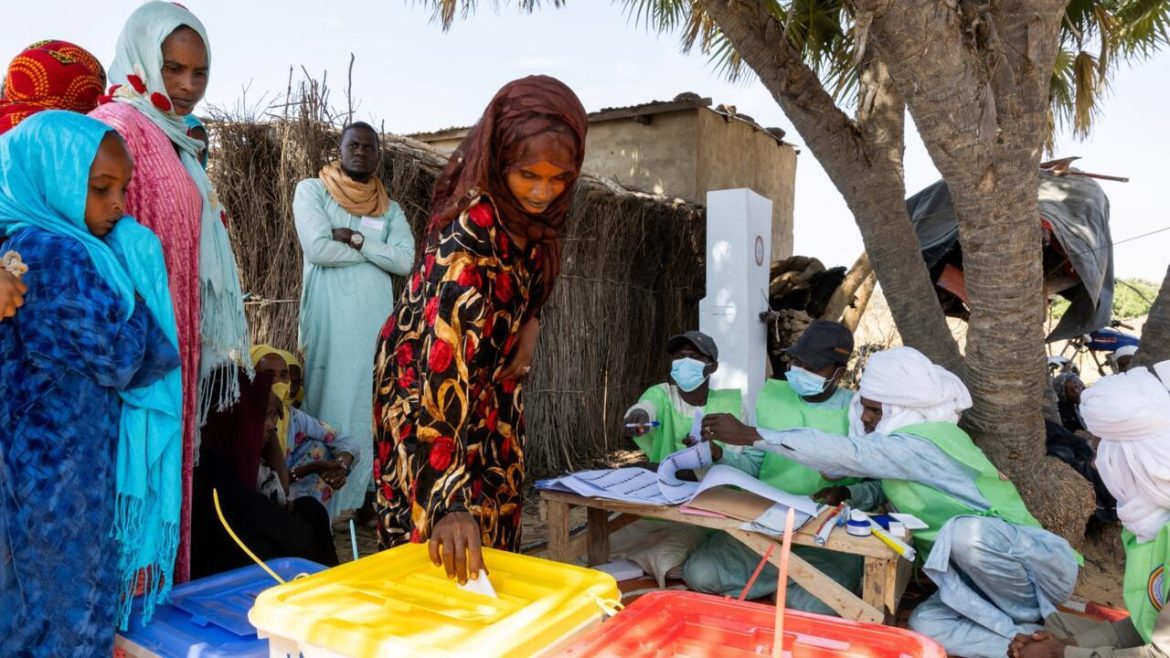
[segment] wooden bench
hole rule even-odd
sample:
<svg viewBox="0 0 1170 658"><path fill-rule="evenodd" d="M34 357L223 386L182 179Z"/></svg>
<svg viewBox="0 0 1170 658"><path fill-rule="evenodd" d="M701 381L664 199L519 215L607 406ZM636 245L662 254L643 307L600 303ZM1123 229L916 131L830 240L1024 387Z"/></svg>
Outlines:
<svg viewBox="0 0 1170 658"><path fill-rule="evenodd" d="M569 511L573 507L587 508L587 555L589 565L610 562L609 533L640 517L659 519L725 531L763 556L770 546L776 547L768 559L777 566L780 559L779 542L767 536L741 529L742 521L681 513L675 506L648 506L579 496L562 492L540 491L548 526L548 557L557 561L572 562L581 551L570 539ZM862 593L860 598L796 555L789 556L789 577L844 618L876 623L891 623L910 576L912 565L875 537L856 537L848 535L842 528L833 532L823 549L858 555L864 558ZM811 521L794 533L792 544L817 547L814 536L821 519ZM620 515L611 521L611 512ZM821 518L830 513L826 509Z"/></svg>

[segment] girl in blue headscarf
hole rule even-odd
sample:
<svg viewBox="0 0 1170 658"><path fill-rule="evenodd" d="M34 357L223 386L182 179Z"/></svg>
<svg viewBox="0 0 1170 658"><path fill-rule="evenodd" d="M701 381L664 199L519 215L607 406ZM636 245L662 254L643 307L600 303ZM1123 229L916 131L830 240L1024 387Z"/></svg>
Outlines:
<svg viewBox="0 0 1170 658"><path fill-rule="evenodd" d="M116 624L125 622L134 575L140 568L149 568L147 607L166 594L177 545L181 478L181 395L175 325L158 238L123 214L124 196L134 164L119 136L99 121L70 112L44 111L31 117L0 139L0 232L28 265L26 304L17 316L0 324L0 499L0 647L0 655L67 656L110 656Z"/></svg>

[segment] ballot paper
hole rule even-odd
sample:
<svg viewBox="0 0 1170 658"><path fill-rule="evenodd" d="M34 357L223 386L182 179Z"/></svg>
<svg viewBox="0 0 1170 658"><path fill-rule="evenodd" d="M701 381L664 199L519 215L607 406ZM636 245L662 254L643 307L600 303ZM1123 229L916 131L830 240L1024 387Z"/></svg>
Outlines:
<svg viewBox="0 0 1170 658"><path fill-rule="evenodd" d="M491 583L486 571L481 569L478 578L474 579L469 579L464 585L457 585L461 590L486 596L493 598L499 598Z"/></svg>
<svg viewBox="0 0 1170 658"><path fill-rule="evenodd" d="M798 496L782 491L730 466L712 464L709 444L705 442L665 457L656 473L642 468L601 469L574 473L557 478L536 482L537 489L569 492L579 495L640 504L659 505L675 505L688 503L704 492L717 487L733 487L775 503L791 507L804 516L816 516L818 505L807 496ZM708 468L701 482L689 482L679 479L678 472L684 470L696 471Z"/></svg>
<svg viewBox="0 0 1170 658"><path fill-rule="evenodd" d="M666 456L656 472L636 467L582 471L535 483L538 489L569 492L579 495L649 505L674 505L692 499L699 488L700 483L681 480L677 475L683 470L698 471L711 466L712 462L709 444L701 443L695 446Z"/></svg>
<svg viewBox="0 0 1170 658"><path fill-rule="evenodd" d="M927 529L928 525L923 521L913 515L906 513L890 513L889 516L902 524L908 530L918 530Z"/></svg>
<svg viewBox="0 0 1170 658"><path fill-rule="evenodd" d="M697 411L693 417L692 424L688 437L697 442L701 441L702 435L702 423L704 416L703 411Z"/></svg>
<svg viewBox="0 0 1170 658"><path fill-rule="evenodd" d="M684 481L678 478L678 472L688 470L694 473L712 466L713 462L709 443L703 442L690 448L668 455L659 466L657 473L657 478L660 491L670 504L678 504L692 499L697 493L700 486L700 482Z"/></svg>
<svg viewBox="0 0 1170 658"><path fill-rule="evenodd" d="M790 507L783 503L776 503L754 520L743 523L739 528L766 535L777 539L782 537L788 511ZM795 530L800 528L817 516L818 512L814 506L814 512L810 514L799 509L795 511L793 529Z"/></svg>
<svg viewBox="0 0 1170 658"><path fill-rule="evenodd" d="M602 469L577 472L553 479L537 481L536 488L553 491L563 491L583 496L650 505L667 505L671 504L661 491L657 474L647 469L634 467L613 469Z"/></svg>
<svg viewBox="0 0 1170 658"><path fill-rule="evenodd" d="M733 486L794 509L799 513L812 516L816 515L819 506L808 496L801 496L788 493L769 485L750 475L733 467L725 465L715 465L707 473L696 490L695 496L714 487L725 486Z"/></svg>

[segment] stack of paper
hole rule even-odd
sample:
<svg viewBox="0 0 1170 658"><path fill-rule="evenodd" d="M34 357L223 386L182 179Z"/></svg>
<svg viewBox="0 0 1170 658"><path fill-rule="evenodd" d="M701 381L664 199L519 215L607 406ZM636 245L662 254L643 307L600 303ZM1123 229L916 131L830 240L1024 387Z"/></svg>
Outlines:
<svg viewBox="0 0 1170 658"><path fill-rule="evenodd" d="M776 503L758 517L741 525L741 529L755 532L777 538L782 538L789 506L781 503ZM817 516L818 510L814 507L813 513L810 514L798 509L794 516L794 529L798 529Z"/></svg>
<svg viewBox="0 0 1170 658"><path fill-rule="evenodd" d="M702 443L691 448L671 454L663 460L656 473L642 468L605 469L579 472L548 480L537 482L537 489L564 491L584 496L648 505L682 505L683 512L713 516L722 516L749 522L752 530L771 535L783 528L785 514L789 506L797 511L797 528L817 514L819 506L807 496L793 495L766 484L742 471L726 465L712 465L709 443ZM700 483L679 480L678 471L688 470L697 472L708 468Z"/></svg>
<svg viewBox="0 0 1170 658"><path fill-rule="evenodd" d="M539 489L568 492L587 497L593 497L635 503L653 505L667 505L672 504L663 494L659 486L658 476L654 472L641 468L626 468L583 471L548 480L538 481L535 486Z"/></svg>

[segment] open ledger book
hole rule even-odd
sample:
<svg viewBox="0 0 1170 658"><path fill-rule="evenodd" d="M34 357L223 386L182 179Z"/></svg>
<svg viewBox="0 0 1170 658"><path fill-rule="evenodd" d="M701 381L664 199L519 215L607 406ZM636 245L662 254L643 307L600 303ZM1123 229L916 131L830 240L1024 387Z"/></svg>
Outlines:
<svg viewBox="0 0 1170 658"><path fill-rule="evenodd" d="M709 444L703 443L667 456L655 471L637 467L582 471L535 483L537 488L636 504L660 506L679 505L684 513L725 517L745 521L744 529L775 535L781 534L787 509L792 508L796 513L795 527L799 527L818 514L819 506L807 496L798 496L779 490L731 466L712 464ZM707 469L700 482L679 480L678 472L684 470L698 472Z"/></svg>

